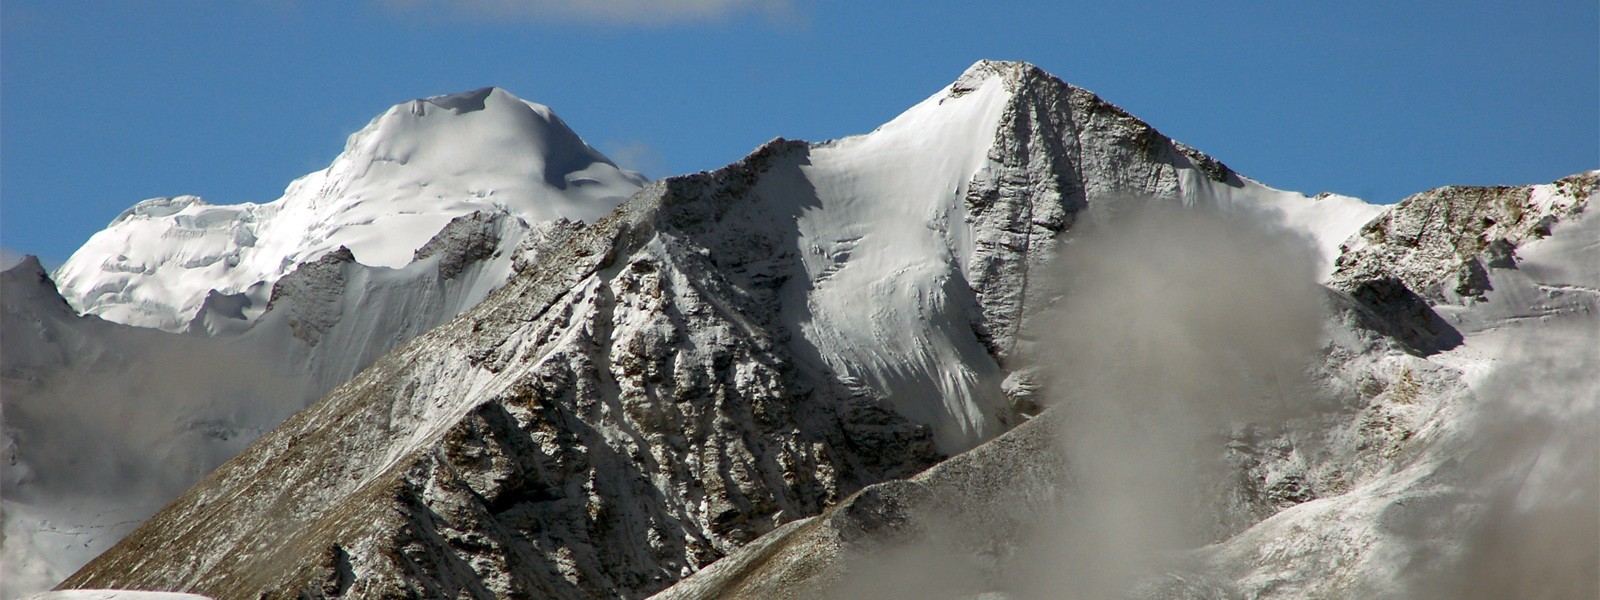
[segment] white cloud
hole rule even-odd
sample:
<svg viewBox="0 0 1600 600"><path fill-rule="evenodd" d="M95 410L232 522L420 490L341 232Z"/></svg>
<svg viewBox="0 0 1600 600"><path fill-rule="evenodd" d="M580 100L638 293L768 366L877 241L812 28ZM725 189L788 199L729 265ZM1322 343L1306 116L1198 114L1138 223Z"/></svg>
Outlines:
<svg viewBox="0 0 1600 600"><path fill-rule="evenodd" d="M793 0L378 0L384 6L409 12L442 12L455 15L480 18L584 21L627 26L656 26L713 21L741 14L760 14L775 20L786 20L794 17L795 9Z"/></svg>
<svg viewBox="0 0 1600 600"><path fill-rule="evenodd" d="M633 141L608 143L603 145L605 154L621 167L638 172L653 179L663 176L664 162L662 155L655 147L644 141Z"/></svg>

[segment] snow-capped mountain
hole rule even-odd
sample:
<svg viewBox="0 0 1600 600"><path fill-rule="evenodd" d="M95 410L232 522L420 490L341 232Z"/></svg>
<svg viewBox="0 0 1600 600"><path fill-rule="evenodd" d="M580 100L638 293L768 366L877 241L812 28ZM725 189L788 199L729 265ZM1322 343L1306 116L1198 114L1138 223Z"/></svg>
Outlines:
<svg viewBox="0 0 1600 600"><path fill-rule="evenodd" d="M150 199L131 207L93 237L56 272L55 279L70 303L81 312L121 323L180 332L189 328L207 297L222 297L244 321L253 320L265 307L273 283L296 268L343 247L362 265L400 269L412 261L414 252L455 218L476 212L507 213L533 224L565 219L590 222L609 211L645 181L640 175L620 169L582 140L549 109L493 87L471 92L417 100L392 107L350 138L345 149L329 167L293 181L280 199L263 204L211 205L193 195Z"/></svg>
<svg viewBox="0 0 1600 600"><path fill-rule="evenodd" d="M360 371L392 348L462 313L580 228L636 190L643 179L615 167L570 132L549 110L494 89L403 103L373 121L329 168L296 181L284 198L270 204L215 207L193 199L143 202L97 236L57 274L78 274L77 285L57 288L32 262L6 272L0 363L5 413L4 546L4 598L54 585L250 442ZM136 327L74 312L62 295L75 297L107 316L149 327Z"/></svg>
<svg viewBox="0 0 1600 600"><path fill-rule="evenodd" d="M1340 196L1307 197L1266 187L1173 140L1100 98L1025 64L980 62L947 87L870 134L819 144L776 140L723 170L656 181L593 226L575 233L467 314L400 347L229 461L64 585L181 589L223 597L442 596L639 597L654 593L787 523L813 515L866 486L912 474L1008 431L1041 403L1034 368L1042 352L1033 321L1055 296L1049 273L1064 233L1139 205L1188 206L1270 225L1311 242L1305 283L1331 276L1339 245L1384 209Z"/></svg>

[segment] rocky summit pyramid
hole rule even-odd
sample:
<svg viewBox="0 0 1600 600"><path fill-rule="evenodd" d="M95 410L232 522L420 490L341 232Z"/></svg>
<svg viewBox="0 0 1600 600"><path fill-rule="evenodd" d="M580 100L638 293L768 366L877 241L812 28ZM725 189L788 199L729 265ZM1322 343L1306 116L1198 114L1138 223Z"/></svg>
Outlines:
<svg viewBox="0 0 1600 600"><path fill-rule="evenodd" d="M1038 324L1059 294L1052 277L1064 235L1137 205L1188 207L1263 223L1308 241L1306 281L1330 281L1338 331L1324 381L1373 408L1375 423L1322 418L1340 460L1336 469L1296 460L1293 434L1280 430L1235 436L1260 459L1237 463L1243 476L1213 491L1234 499L1211 531L1232 536L1278 512L1357 485L1404 451L1417 397L1454 399L1460 379L1421 361L1450 347L1452 326L1419 293L1405 294L1409 274L1359 270L1359 250L1340 246L1360 232L1370 252L1386 252L1373 220L1383 209L1340 196L1308 197L1265 187L1159 132L1108 102L1026 64L986 62L870 134L817 144L777 139L727 168L653 182L592 226L551 234L547 253L468 313L403 345L231 459L62 586L187 591L218 597L645 597L705 569L679 593L762 597L759 590L794 581L796 593L825 588L836 543L788 543L797 532L818 532L814 515L858 506L866 517L836 539L869 540L903 502L876 485L909 477L977 446L914 480L1002 494L980 482L1027 477L1025 448L1038 448L1041 470L1053 470L1050 446L1030 437L1049 426L1040 390L1053 383L1036 368L1049 348ZM1036 504L1050 505L1063 486L1012 487ZM1594 186L1576 183L1567 206L1588 200Z"/></svg>

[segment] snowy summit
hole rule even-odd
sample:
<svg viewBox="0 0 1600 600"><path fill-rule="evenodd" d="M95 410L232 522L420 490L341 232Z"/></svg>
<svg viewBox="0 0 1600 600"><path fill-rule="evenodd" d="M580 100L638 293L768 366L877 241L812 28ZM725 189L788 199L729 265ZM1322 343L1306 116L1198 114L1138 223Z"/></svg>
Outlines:
<svg viewBox="0 0 1600 600"><path fill-rule="evenodd" d="M329 167L291 182L281 198L264 204L212 205L194 196L149 199L129 209L93 237L56 272L56 281L75 309L116 322L177 332L188 327L209 292L244 296L249 318L261 314L274 281L299 266L345 246L362 265L398 268L411 262L413 253L454 218L477 211L506 212L533 224L565 218L593 222L644 183L642 175L621 169L582 140L547 107L518 98L496 87L423 99L396 105L349 138L346 148Z"/></svg>

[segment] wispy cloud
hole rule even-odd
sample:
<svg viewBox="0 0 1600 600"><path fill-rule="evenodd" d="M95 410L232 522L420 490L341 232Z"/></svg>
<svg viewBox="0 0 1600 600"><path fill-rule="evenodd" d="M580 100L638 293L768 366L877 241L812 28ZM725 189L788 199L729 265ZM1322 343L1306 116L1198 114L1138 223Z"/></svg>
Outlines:
<svg viewBox="0 0 1600 600"><path fill-rule="evenodd" d="M1600 371L1600 354L1593 345L1594 318L1581 314L1549 317L1548 326L1513 329L1493 368L1476 387L1474 411L1451 420L1468 451L1458 451L1429 478L1440 485L1428 498L1438 507L1410 518L1396 518L1393 525L1410 575L1403 598L1481 600L1500 598L1600 598L1600 581L1593 569L1600 561L1600 435L1600 386L1593 374Z"/></svg>
<svg viewBox="0 0 1600 600"><path fill-rule="evenodd" d="M4 247L0 247L0 271L7 270L21 262L24 258L24 254Z"/></svg>
<svg viewBox="0 0 1600 600"><path fill-rule="evenodd" d="M1287 418L1316 389L1306 378L1306 366L1317 360L1326 316L1323 291L1316 285L1317 253L1306 238L1235 215L1200 209L1181 211L1131 197L1115 212L1107 210L1075 226L1056 263L1031 281L1051 303L1041 309L1026 335L1038 348L1039 381L1056 416L1053 426L1070 470L1058 474L1065 499L1056 511L1023 508L985 518L1030 525L1014 551L986 542L960 547L962 532L945 533L937 516L930 518L928 545L879 550L855 560L831 597L909 600L991 596L1022 599L1168 598L1139 589L1168 571L1181 551L1210 543L1227 519L1221 498L1225 484L1241 476L1226 459L1228 435L1238 425L1270 426ZM1232 597L1222 592L1192 597Z"/></svg>
<svg viewBox="0 0 1600 600"><path fill-rule="evenodd" d="M435 11L472 18L579 21L621 26L651 27L716 21L744 14L763 15L775 21L791 21L797 16L794 0L378 0L379 4L391 9L408 12L431 12Z"/></svg>
<svg viewBox="0 0 1600 600"><path fill-rule="evenodd" d="M652 145L646 142L636 140L623 142L612 142L603 144L604 152L618 165L624 168L635 171L653 179L664 176L664 160L662 154Z"/></svg>
<svg viewBox="0 0 1600 600"><path fill-rule="evenodd" d="M1017 584L1023 598L1120 598L1163 568L1174 552L1207 544L1228 519L1216 484L1239 476L1225 459L1228 432L1243 422L1265 428L1282 421L1312 388L1304 373L1317 357L1325 316L1323 294L1315 282L1316 252L1306 239L1244 218L1205 210L1183 211L1151 204L1114 213L1075 228L1048 284L1060 286L1061 298L1041 316L1036 334L1049 355L1041 364L1051 396L1066 414L1059 437L1071 464L1072 501L1060 516L1044 521L1039 551L1025 553Z"/></svg>

